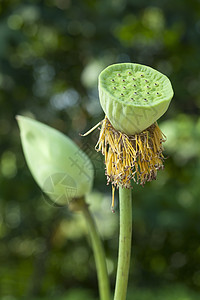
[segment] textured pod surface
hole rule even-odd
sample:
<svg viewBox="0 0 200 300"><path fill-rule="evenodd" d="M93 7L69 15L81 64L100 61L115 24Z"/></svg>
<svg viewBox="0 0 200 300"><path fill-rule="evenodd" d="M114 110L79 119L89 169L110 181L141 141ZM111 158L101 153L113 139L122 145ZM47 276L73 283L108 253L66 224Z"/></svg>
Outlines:
<svg viewBox="0 0 200 300"><path fill-rule="evenodd" d="M40 187L51 199L54 203L61 204L66 204L73 198L82 197L90 191L93 183L93 174L94 172L92 164L90 160L87 156L73 141L63 134L56 130L46 125L32 119L26 117L18 116L17 119L19 124L23 149L26 160L30 170L34 178Z"/></svg>
<svg viewBox="0 0 200 300"><path fill-rule="evenodd" d="M173 96L173 90L170 81L166 76L150 67L138 64L130 63L121 63L112 65L103 70L99 76L99 92L100 102L103 109L108 118L115 129L127 134L130 135L141 132L151 125L165 113Z"/></svg>

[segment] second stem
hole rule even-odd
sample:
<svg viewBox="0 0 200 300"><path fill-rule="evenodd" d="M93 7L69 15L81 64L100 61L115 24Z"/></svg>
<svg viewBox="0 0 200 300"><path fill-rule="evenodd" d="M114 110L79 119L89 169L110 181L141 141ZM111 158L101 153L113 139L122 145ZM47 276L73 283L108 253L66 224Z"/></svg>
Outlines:
<svg viewBox="0 0 200 300"><path fill-rule="evenodd" d="M99 284L100 299L103 300L110 300L111 298L110 293L110 289L108 275L105 257L105 255L102 243L98 232L92 216L88 208L87 203L84 207L83 205L82 211L85 217L86 222L87 222L90 235L93 248L94 255L96 264L98 280Z"/></svg>

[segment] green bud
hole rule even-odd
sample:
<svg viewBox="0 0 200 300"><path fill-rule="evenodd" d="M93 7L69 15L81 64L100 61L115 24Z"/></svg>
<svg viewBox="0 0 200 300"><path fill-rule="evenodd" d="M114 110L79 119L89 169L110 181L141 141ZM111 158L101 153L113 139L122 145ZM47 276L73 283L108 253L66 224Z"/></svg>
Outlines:
<svg viewBox="0 0 200 300"><path fill-rule="evenodd" d="M78 198L83 196L89 192L92 188L94 172L92 164L90 160L87 156L73 141L63 134L56 130L46 125L32 119L26 117L18 116L17 119L20 129L22 145L25 157L29 168L35 180L40 187L50 198L53 202L60 205L64 205L74 198Z"/></svg>
<svg viewBox="0 0 200 300"><path fill-rule="evenodd" d="M166 76L150 67L138 64L128 63L121 63L112 65L103 70L99 76L99 96L101 105L104 111L112 125L115 129L127 134L131 135L142 132L145 129L151 125L165 113L173 96L173 90L170 81Z"/></svg>

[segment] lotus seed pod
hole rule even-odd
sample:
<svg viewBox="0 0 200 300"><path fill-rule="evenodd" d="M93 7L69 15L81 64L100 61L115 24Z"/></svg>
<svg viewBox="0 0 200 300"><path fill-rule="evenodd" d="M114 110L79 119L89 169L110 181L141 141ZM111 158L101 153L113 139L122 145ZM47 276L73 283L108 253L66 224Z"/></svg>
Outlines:
<svg viewBox="0 0 200 300"><path fill-rule="evenodd" d="M106 115L114 128L119 131L131 135L141 132L151 125L165 113L173 96L173 90L170 81L166 76L150 67L138 64L130 63L122 63L120 64L116 64L109 66L100 73L99 78L99 85L98 83L100 102L102 107Z"/></svg>
<svg viewBox="0 0 200 300"><path fill-rule="evenodd" d="M87 156L73 141L63 134L56 130L46 125L32 119L26 117L18 116L17 119L20 129L22 145L25 157L29 168L35 180L40 187L50 198L53 202L59 205L65 205L72 199L81 197L88 193L91 189L93 181L94 170L91 161Z"/></svg>

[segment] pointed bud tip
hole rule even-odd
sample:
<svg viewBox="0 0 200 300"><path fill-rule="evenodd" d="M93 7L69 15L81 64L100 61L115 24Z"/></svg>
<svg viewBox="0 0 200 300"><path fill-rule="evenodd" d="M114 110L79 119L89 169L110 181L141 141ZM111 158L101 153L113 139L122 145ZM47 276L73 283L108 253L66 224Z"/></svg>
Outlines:
<svg viewBox="0 0 200 300"><path fill-rule="evenodd" d="M20 115L16 115L15 118L18 124L20 131L21 132L23 125L23 120L27 118L25 117Z"/></svg>
<svg viewBox="0 0 200 300"><path fill-rule="evenodd" d="M21 115L16 115L15 118L18 123L23 119L26 119L26 117Z"/></svg>
<svg viewBox="0 0 200 300"><path fill-rule="evenodd" d="M20 115L16 115L15 118L18 122L19 121L21 116Z"/></svg>
<svg viewBox="0 0 200 300"><path fill-rule="evenodd" d="M19 128L21 132L21 120L22 116L18 115L16 115L15 118L19 127Z"/></svg>

